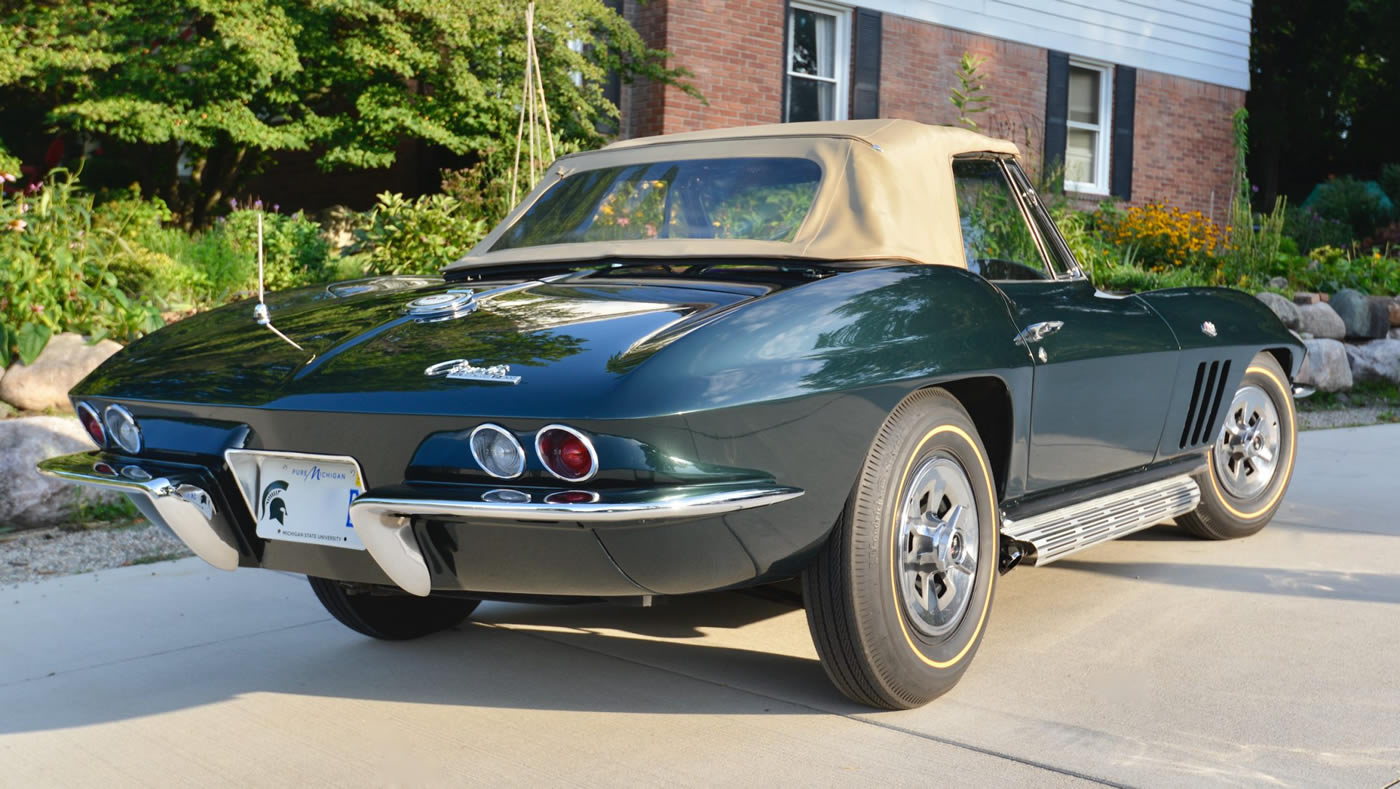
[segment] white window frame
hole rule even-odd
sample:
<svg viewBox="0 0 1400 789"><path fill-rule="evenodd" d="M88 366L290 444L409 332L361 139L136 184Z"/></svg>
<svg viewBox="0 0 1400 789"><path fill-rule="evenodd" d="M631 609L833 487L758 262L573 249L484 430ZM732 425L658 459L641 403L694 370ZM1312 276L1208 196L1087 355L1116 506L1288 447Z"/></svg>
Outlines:
<svg viewBox="0 0 1400 789"><path fill-rule="evenodd" d="M1111 152L1112 142L1113 76L1115 68L1110 64L1071 57L1068 66L1096 72L1099 76L1099 124L1092 124L1070 120L1068 106L1065 113L1068 140L1068 129L1098 131L1094 178L1092 182L1072 181L1066 178L1064 186L1067 191L1106 196L1110 195Z"/></svg>
<svg viewBox="0 0 1400 789"><path fill-rule="evenodd" d="M785 47L785 81L790 84L793 79L811 80L835 85L833 100L834 106L833 120L847 120L849 112L849 95L851 43L851 26L852 8L845 6L812 0L790 2L788 13L798 10L804 10L835 17L834 39L836 50L834 54L834 78L828 78L791 71L795 31L790 18L786 20L787 36ZM785 90L782 111L784 122L788 121L790 90Z"/></svg>

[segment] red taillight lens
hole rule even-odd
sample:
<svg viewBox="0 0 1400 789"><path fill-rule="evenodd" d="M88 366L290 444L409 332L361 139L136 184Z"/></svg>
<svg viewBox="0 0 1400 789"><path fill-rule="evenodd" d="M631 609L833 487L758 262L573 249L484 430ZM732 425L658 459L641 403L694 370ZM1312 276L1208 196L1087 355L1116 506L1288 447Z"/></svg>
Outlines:
<svg viewBox="0 0 1400 789"><path fill-rule="evenodd" d="M86 431L99 448L106 448L106 440L105 431L101 421L94 409L86 403L80 403L77 407L77 412L80 422Z"/></svg>
<svg viewBox="0 0 1400 789"><path fill-rule="evenodd" d="M575 490L576 491L563 491L554 493L547 496L545 502L553 504L575 504L592 503L599 500L599 496L596 492Z"/></svg>
<svg viewBox="0 0 1400 789"><path fill-rule="evenodd" d="M593 447L587 439L572 429L556 426L550 426L541 431L537 436L536 447L541 460L547 469L556 476L569 481L580 481L589 477L597 470L597 462Z"/></svg>

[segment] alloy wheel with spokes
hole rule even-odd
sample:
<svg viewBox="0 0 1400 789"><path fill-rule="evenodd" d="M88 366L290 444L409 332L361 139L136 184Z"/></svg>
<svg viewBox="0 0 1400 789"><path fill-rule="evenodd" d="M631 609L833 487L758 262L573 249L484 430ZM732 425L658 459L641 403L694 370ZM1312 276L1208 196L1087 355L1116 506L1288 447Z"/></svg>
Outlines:
<svg viewBox="0 0 1400 789"><path fill-rule="evenodd" d="M1222 486L1234 497L1245 499L1255 496L1273 481L1279 457L1280 432L1278 412L1269 396L1259 386L1247 385L1237 390L1214 450L1214 470Z"/></svg>
<svg viewBox="0 0 1400 789"><path fill-rule="evenodd" d="M953 629L965 613L975 584L980 540L976 503L966 474L956 460L941 454L926 459L917 470L904 496L899 522L900 574L901 595L911 623L920 633L933 638L943 637Z"/></svg>

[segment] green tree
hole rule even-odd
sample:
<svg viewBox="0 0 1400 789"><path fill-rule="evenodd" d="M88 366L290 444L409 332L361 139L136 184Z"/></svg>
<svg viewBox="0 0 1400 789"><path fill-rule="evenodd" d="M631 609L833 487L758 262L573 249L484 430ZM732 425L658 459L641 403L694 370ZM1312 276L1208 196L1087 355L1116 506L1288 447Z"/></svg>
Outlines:
<svg viewBox="0 0 1400 789"><path fill-rule="evenodd" d="M1248 168L1259 191L1259 205L1269 207L1280 193L1301 200L1315 184L1334 174L1352 173L1368 178L1377 176L1380 166L1394 159L1395 120L1393 99L1400 87L1400 7L1394 0L1272 0L1254 3L1251 48L1251 87L1247 98L1251 138Z"/></svg>
<svg viewBox="0 0 1400 789"><path fill-rule="evenodd" d="M84 2L0 0L0 108L40 109L46 131L88 133L113 144L141 166L135 171L145 193L163 198L187 227L206 224L250 174L275 163L278 152L314 150L323 169L388 167L403 139L419 139L473 158L498 175L512 156L525 61L524 0L91 0ZM683 85L687 72L667 67L665 52L651 48L604 0L549 0L538 7L536 37L555 136L564 152L599 143L601 126L618 114L600 88L608 72Z"/></svg>

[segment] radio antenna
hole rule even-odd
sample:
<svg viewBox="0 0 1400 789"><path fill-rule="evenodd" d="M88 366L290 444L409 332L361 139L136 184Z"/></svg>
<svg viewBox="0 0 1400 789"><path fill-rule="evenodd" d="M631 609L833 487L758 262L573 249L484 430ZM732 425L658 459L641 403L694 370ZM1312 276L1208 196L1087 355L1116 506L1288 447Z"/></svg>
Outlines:
<svg viewBox="0 0 1400 789"><path fill-rule="evenodd" d="M270 318L270 312L265 302L264 279L263 212L259 211L257 215L257 250L258 272L258 303L255 307L254 314L256 322L260 325L265 326L277 336L300 351L305 352L304 348L289 338L273 325Z"/></svg>

